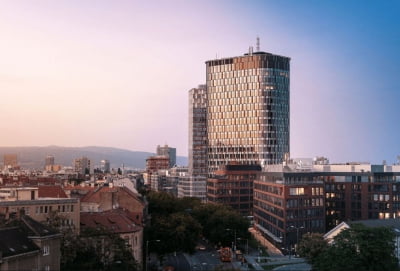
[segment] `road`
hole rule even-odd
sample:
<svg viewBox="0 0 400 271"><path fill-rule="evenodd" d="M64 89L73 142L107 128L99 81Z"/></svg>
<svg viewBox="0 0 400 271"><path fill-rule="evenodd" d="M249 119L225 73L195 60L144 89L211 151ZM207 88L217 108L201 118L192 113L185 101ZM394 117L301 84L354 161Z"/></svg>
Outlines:
<svg viewBox="0 0 400 271"><path fill-rule="evenodd" d="M205 271L214 270L218 266L223 265L227 269L233 267L232 263L221 263L217 251L210 249L203 251L196 251L193 255L179 253L175 254L170 254L166 255L164 262L164 266L170 265L175 267L175 271Z"/></svg>
<svg viewBox="0 0 400 271"><path fill-rule="evenodd" d="M277 267L272 270L277 271L309 271L311 270L311 266L309 264L305 263L298 263L300 264L295 264L285 265L278 267Z"/></svg>
<svg viewBox="0 0 400 271"><path fill-rule="evenodd" d="M187 260L184 254L180 253L177 253L176 256L174 254L170 254L166 255L164 262L164 266L173 266L175 267L175 271L191 271L190 263Z"/></svg>

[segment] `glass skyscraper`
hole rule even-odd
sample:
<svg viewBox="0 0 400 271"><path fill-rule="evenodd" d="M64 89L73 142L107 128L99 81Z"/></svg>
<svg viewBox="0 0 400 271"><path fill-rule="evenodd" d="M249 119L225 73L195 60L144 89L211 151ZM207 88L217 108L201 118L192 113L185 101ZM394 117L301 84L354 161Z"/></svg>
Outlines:
<svg viewBox="0 0 400 271"><path fill-rule="evenodd" d="M289 104L290 58L263 52L252 53L251 51L243 56L206 61L207 109L208 172L209 176L222 165L231 163L242 164L256 164L261 165L282 163L285 153L289 153Z"/></svg>
<svg viewBox="0 0 400 271"><path fill-rule="evenodd" d="M207 175L207 105L207 90L206 85L199 85L198 88L194 88L189 91L189 175L194 176L201 176L206 177Z"/></svg>

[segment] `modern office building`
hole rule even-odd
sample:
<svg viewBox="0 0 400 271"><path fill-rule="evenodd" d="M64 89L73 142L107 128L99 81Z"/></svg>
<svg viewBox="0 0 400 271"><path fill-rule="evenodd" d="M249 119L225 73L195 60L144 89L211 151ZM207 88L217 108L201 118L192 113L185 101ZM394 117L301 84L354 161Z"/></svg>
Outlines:
<svg viewBox="0 0 400 271"><path fill-rule="evenodd" d="M253 213L253 183L261 169L261 165L242 165L228 164L222 169L215 171L213 177L208 179L207 184L207 196L208 202L220 203L231 206L231 207L239 212L244 216L251 216Z"/></svg>
<svg viewBox="0 0 400 271"><path fill-rule="evenodd" d="M295 164L281 164L267 166L254 182L254 225L265 237L274 242L277 247L285 249L293 248L304 233L309 232L325 232L325 202L324 185L323 180L319 178L319 174L315 176L303 170L309 170Z"/></svg>
<svg viewBox="0 0 400 271"><path fill-rule="evenodd" d="M196 88L194 88L189 91L189 175L194 176L207 176L207 89L206 85L200 85Z"/></svg>
<svg viewBox="0 0 400 271"><path fill-rule="evenodd" d="M280 165L268 165L254 182L254 216L255 226L263 235L271 240L279 247L288 248L293 247L301 238L302 234L309 232L325 232L345 221L372 219L387 219L400 217L400 165L391 166L356 163L338 164L305 163L302 159L295 161L290 161Z"/></svg>
<svg viewBox="0 0 400 271"><path fill-rule="evenodd" d="M185 177L180 177L179 180L177 188L177 195L179 198L188 197L194 197L199 198L202 202L206 202L207 200L206 190L207 178L204 176L183 176Z"/></svg>
<svg viewBox="0 0 400 271"><path fill-rule="evenodd" d="M157 147L156 154L158 156L165 156L169 158L169 167L171 168L175 166L176 164L176 148L172 148L167 145L162 146L158 145Z"/></svg>
<svg viewBox="0 0 400 271"><path fill-rule="evenodd" d="M289 96L290 58L263 52L253 52L250 48L249 53L242 56L212 60L206 61L207 113L208 173L210 177L220 166L233 162L249 165L261 165L282 163L285 154L289 152Z"/></svg>

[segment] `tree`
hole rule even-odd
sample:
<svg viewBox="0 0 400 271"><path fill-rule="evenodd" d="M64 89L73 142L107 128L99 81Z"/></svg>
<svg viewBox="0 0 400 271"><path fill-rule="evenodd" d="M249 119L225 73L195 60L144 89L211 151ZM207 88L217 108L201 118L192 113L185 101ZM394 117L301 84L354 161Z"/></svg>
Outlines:
<svg viewBox="0 0 400 271"><path fill-rule="evenodd" d="M151 240L161 240L157 246L154 246L152 250L160 254L164 254L176 251L179 251L193 253L201 232L202 226L192 217L186 213L179 212L167 216L163 216L155 218L154 219L148 233Z"/></svg>
<svg viewBox="0 0 400 271"><path fill-rule="evenodd" d="M196 207L201 205L201 201L197 198L189 197L178 198L168 193L164 192L160 192L150 191L147 196L149 203L149 212L153 215L166 215L178 212L190 212Z"/></svg>
<svg viewBox="0 0 400 271"><path fill-rule="evenodd" d="M235 237L249 238L249 234L248 230L249 226L249 221L243 217L237 212L228 206L217 204L204 204L194 209L193 214L196 219L202 224L203 228L203 235L214 244L220 244L224 246L227 246L231 244Z"/></svg>
<svg viewBox="0 0 400 271"><path fill-rule="evenodd" d="M334 238L334 242L320 253L313 262L314 268L320 271L332 271L336 270L347 271L353 270L376 271L391 271L398 270L398 262L394 252L395 247L394 240L395 235L392 229L383 227L369 228L359 224L355 224L350 228L344 230Z"/></svg>
<svg viewBox="0 0 400 271"><path fill-rule="evenodd" d="M297 253L302 257L306 258L310 263L313 263L318 256L325 250L327 249L328 245L328 243L324 239L322 234L318 233L307 233L303 235L301 240L298 245L297 249Z"/></svg>
<svg viewBox="0 0 400 271"><path fill-rule="evenodd" d="M145 232L146 240L162 240L157 247L148 249L156 251L160 254L176 251L193 252L198 239L201 235L205 237L214 244L220 244L226 246L231 244L235 237L237 237L249 239L249 221L234 210L228 206L217 204L203 204L199 199L189 197L181 198L177 198L172 195L165 192L160 192L150 191L147 195L149 203L149 212L152 217L151 226L147 227ZM167 242L167 240L174 240L174 242Z"/></svg>

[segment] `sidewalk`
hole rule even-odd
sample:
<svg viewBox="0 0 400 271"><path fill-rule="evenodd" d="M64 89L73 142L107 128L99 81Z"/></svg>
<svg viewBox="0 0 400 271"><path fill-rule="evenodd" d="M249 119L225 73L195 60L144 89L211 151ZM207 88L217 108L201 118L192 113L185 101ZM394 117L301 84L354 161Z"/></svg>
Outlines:
<svg viewBox="0 0 400 271"><path fill-rule="evenodd" d="M257 231L253 228L250 228L249 231L253 236L254 238L260 242L263 246L267 248L268 252L271 257L282 257L284 256L280 250L278 249L270 242L265 238Z"/></svg>

